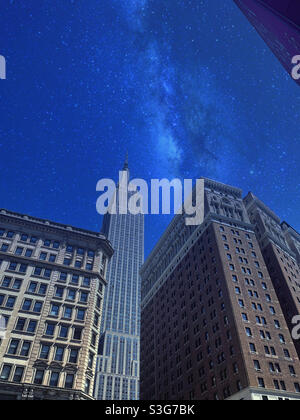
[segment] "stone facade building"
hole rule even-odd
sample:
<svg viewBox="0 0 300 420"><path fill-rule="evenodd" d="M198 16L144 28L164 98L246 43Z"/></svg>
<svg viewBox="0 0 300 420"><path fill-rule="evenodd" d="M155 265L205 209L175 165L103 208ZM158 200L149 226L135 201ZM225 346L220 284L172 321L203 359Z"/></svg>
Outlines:
<svg viewBox="0 0 300 420"><path fill-rule="evenodd" d="M101 319L103 294L106 284L105 276L107 264L113 253L111 245L102 234L92 232L0 209L0 324L6 326L0 330L0 399L41 399L66 400L79 399L88 400L93 398L93 389Z"/></svg>

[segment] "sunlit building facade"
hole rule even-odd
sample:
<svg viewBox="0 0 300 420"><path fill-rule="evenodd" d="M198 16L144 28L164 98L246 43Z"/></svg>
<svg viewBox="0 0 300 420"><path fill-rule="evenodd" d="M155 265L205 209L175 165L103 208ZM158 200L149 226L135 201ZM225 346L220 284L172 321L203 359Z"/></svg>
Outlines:
<svg viewBox="0 0 300 420"><path fill-rule="evenodd" d="M144 260L144 215L118 214L113 215L108 214L104 217L103 232L108 238L114 249L114 255L108 266L107 279L109 284L105 295L97 371L97 377L95 389L95 398L102 400L139 400L139 370L140 348L140 299L141 294L139 270ZM128 163L126 162L123 169L127 171L129 179Z"/></svg>

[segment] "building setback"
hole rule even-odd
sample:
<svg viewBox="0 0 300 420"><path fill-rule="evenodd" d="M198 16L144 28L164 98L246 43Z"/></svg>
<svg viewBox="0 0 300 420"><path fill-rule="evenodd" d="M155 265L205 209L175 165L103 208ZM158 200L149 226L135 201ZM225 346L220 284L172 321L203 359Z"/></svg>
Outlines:
<svg viewBox="0 0 300 420"><path fill-rule="evenodd" d="M141 289L139 272L144 260L144 215L118 214L108 214L104 215L103 231L110 241L115 251L114 255L109 264L107 275L108 285L105 296L103 310L103 317L101 327L101 336L97 366L97 378L95 386L95 398L101 400L139 400L139 381L140 369L139 365L140 355L140 315ZM123 171L128 173L129 180L128 160L126 160ZM117 195L117 208L119 207L118 194Z"/></svg>
<svg viewBox="0 0 300 420"><path fill-rule="evenodd" d="M1 321L5 320L6 328L4 337L2 332L0 346L0 400L31 399L69 400L76 399L89 400L93 398L93 390L101 317L103 295L106 284L105 275L107 263L113 253L111 245L103 235L96 233L0 209L0 309Z"/></svg>
<svg viewBox="0 0 300 420"><path fill-rule="evenodd" d="M242 191L233 187L205 179L205 220L201 226L187 227L183 215L176 216L141 269L142 285L141 348L141 400L203 400L300 399L300 372L299 359L276 293L257 240L254 226L250 221L242 197Z"/></svg>

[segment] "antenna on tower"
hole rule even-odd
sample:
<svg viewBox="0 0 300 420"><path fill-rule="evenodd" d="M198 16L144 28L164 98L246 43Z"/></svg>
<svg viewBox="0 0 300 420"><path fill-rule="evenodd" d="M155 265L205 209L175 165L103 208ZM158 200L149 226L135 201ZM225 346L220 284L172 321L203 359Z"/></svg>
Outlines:
<svg viewBox="0 0 300 420"><path fill-rule="evenodd" d="M129 169L128 162L128 150L126 153L125 163L124 164L123 170L128 170Z"/></svg>

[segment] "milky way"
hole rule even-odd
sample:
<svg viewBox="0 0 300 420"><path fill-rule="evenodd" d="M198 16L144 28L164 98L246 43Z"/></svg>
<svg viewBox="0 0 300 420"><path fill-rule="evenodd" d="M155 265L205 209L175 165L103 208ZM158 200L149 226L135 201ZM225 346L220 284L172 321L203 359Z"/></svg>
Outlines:
<svg viewBox="0 0 300 420"><path fill-rule="evenodd" d="M1 1L0 52L7 60L7 80L0 82L0 150L2 207L92 229L100 229L101 223L95 207L97 197L95 186L99 178L116 177L128 149L132 175L146 179L206 176L253 191L263 199L282 217L299 229L299 113L300 105L299 88L288 76L264 43L231 0L84 0L45 0L37 5L36 0L20 1ZM148 253L169 221L162 216L146 219L146 249Z"/></svg>

